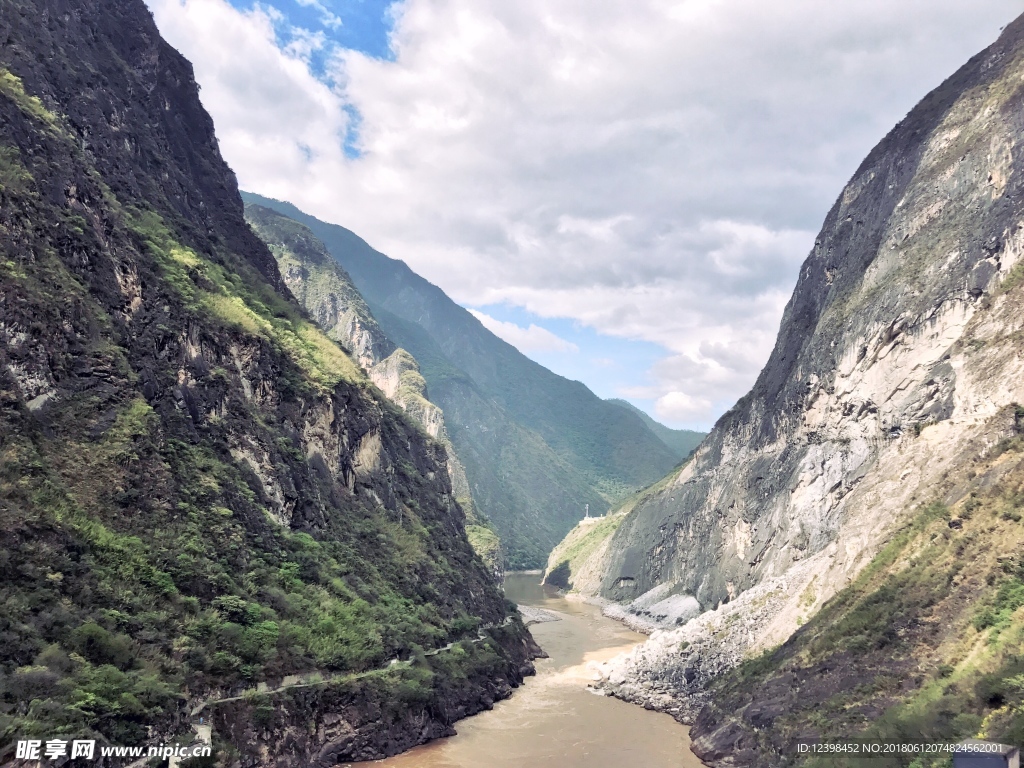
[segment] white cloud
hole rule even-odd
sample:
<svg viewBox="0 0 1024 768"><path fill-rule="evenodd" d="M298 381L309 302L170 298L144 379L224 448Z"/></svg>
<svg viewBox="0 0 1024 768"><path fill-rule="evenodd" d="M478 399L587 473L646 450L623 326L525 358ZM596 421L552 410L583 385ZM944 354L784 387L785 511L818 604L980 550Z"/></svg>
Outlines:
<svg viewBox="0 0 1024 768"><path fill-rule="evenodd" d="M568 352L575 353L580 351L576 345L535 324L531 324L525 328L511 322L501 321L477 310L470 309L469 312L489 330L497 336L515 347L525 354L532 352Z"/></svg>
<svg viewBox="0 0 1024 768"><path fill-rule="evenodd" d="M319 12L321 23L326 27L333 29L341 28L343 22L341 18L332 12L319 0L295 0L299 5L312 8Z"/></svg>
<svg viewBox="0 0 1024 768"><path fill-rule="evenodd" d="M326 34L322 31L313 31L290 26L291 39L284 48L285 53L292 58L297 58L305 62L310 62L313 53L324 49L327 44Z"/></svg>
<svg viewBox="0 0 1024 768"><path fill-rule="evenodd" d="M702 418L712 406L711 402L707 400L693 397L685 393L677 391L670 391L659 398L655 405L655 412L658 418L668 422L688 422Z"/></svg>
<svg viewBox="0 0 1024 768"><path fill-rule="evenodd" d="M304 59L312 43L298 44L287 52L277 47L274 9L260 6L243 14L222 0L154 0L150 4L163 35L193 61L202 90L201 97L214 118L220 147L244 185L256 171L263 178L281 178L298 185L319 175L318 163L337 163L338 143L347 131L348 115L341 109L338 95L311 74Z"/></svg>
<svg viewBox="0 0 1024 768"><path fill-rule="evenodd" d="M326 86L311 76L304 60L315 40L281 51L265 11L239 12L222 0L149 0L163 34L194 62L204 102L214 116L223 152L247 189L289 200L315 215L350 227L390 256L400 258L465 305L511 303L547 317L570 317L603 333L661 343L671 353L652 370L649 396L692 404L662 406L705 425L749 387L770 351L784 304L824 214L865 154L923 95L990 41L1020 10L1015 0L862 0L856 3L822 3L817 0L688 0L562 0L406 0L394 6L393 61L340 49L331 58ZM346 105L359 113L358 158L345 157Z"/></svg>

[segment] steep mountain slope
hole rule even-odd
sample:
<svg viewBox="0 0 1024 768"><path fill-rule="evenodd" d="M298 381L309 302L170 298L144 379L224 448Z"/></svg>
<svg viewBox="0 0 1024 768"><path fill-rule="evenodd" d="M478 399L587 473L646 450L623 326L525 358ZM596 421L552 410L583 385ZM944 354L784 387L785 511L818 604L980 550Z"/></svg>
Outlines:
<svg viewBox="0 0 1024 768"><path fill-rule="evenodd" d="M655 435L676 454L680 460L690 455L707 435L705 433L692 430L673 429L662 424L637 407L625 400L619 399L609 399L608 402L627 408L638 415Z"/></svg>
<svg viewBox="0 0 1024 768"><path fill-rule="evenodd" d="M637 505L615 531L603 561L602 595L620 600L634 600L656 587L669 594L694 596L708 612L609 668L607 684L621 695L675 710L681 718L692 717L706 697L701 691L708 678L737 663L744 655L780 642L854 578L917 508L938 498L951 505L959 499L958 479L971 478L1001 440L1012 436L1012 404L1024 401L1022 329L1022 159L1017 147L1024 111L1024 20L1008 25L1000 39L925 98L868 156L829 213L785 312L775 350L752 391L721 419L690 461L670 482ZM997 532L985 531L990 546L999 546Z"/></svg>
<svg viewBox="0 0 1024 768"><path fill-rule="evenodd" d="M466 467L476 503L495 525L508 549L512 567L541 566L550 548L582 517L584 504L601 513L618 500L663 476L678 460L635 414L599 399L582 384L561 378L535 363L485 329L471 314L451 301L440 289L419 277L403 263L380 254L347 229L323 223L288 204L246 193L244 199L276 210L308 226L347 271L389 338L418 359L433 400L444 410L453 442Z"/></svg>
<svg viewBox="0 0 1024 768"><path fill-rule="evenodd" d="M396 347L385 335L347 274L330 256L323 245L308 228L263 206L246 205L245 219L259 238L267 245L274 257L284 282L292 294L324 331L348 350L365 369L369 370L393 353Z"/></svg>
<svg viewBox="0 0 1024 768"><path fill-rule="evenodd" d="M274 255L285 283L294 296L331 338L340 343L354 355L374 383L409 415L431 436L443 444L448 455L447 467L456 499L468 517L467 530L474 547L499 577L503 570L503 558L497 537L476 513L465 470L449 438L441 409L429 400L426 384L416 360L405 350L398 348L388 339L344 270L307 227L272 210L255 204L246 205L246 219Z"/></svg>
<svg viewBox="0 0 1024 768"><path fill-rule="evenodd" d="M857 737L885 742L942 743L977 737L1018 745L1024 742L1024 665L1019 654L1024 637L1024 529L1024 458L1021 438L1015 435L996 445L975 444L970 447L984 459L963 464L954 482L942 489L942 500L907 511L910 520L857 578L784 645L722 677L712 685L711 704L702 710L691 732L695 752L712 765L798 765L797 739ZM832 756L805 764L826 767L865 764ZM914 757L871 762L880 766L908 765ZM1007 435L1017 432L1009 412L1004 415ZM943 764L934 758L921 765Z"/></svg>
<svg viewBox="0 0 1024 768"><path fill-rule="evenodd" d="M581 520L550 553L545 569L544 582L563 590L590 596L598 595L604 578L609 547L619 526L626 521L637 506L646 502L676 477L674 471L655 484L639 491L624 501L621 505L604 515ZM646 625L637 625L641 631L646 631Z"/></svg>
<svg viewBox="0 0 1024 768"><path fill-rule="evenodd" d="M0 762L7 764L16 738L82 737L128 745L165 741L188 730L190 715L205 700L217 743L247 765L302 765L387 754L451 731L451 721L503 697L528 669L530 638L470 549L448 478L445 452L374 388L356 363L309 320L285 289L273 257L246 225L234 177L221 158L189 64L162 40L142 0L2 0L0 10L0 605ZM299 693L250 693L237 705L220 707L216 699L294 674L324 679ZM458 650L427 657L423 650L453 642Z"/></svg>

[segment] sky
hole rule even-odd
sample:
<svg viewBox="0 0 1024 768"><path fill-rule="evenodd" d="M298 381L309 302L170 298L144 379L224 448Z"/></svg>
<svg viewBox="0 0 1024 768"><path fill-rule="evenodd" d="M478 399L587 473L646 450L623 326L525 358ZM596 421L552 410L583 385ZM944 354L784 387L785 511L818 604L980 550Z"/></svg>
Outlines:
<svg viewBox="0 0 1024 768"><path fill-rule="evenodd" d="M557 373L584 382L601 397L624 397L670 426L706 429L750 387L772 350L784 306L827 210L868 151L928 92L989 43L1022 9L1019 0L861 0L849 4L802 0L302 0L147 0L164 37L193 62L204 105L214 118L221 149L244 189L291 202L321 219L343 225L436 284L497 334Z"/></svg>

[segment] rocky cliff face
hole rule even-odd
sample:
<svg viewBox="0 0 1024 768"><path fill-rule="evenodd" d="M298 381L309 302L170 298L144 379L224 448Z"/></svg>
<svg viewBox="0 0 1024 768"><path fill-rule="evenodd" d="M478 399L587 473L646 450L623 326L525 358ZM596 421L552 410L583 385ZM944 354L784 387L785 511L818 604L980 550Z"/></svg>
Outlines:
<svg viewBox="0 0 1024 768"><path fill-rule="evenodd" d="M711 766L818 766L826 768L862 765L864 760L810 759L798 753L797 739L860 739L882 742L948 743L974 737L1018 745L1024 740L1024 692L1020 685L1020 644L1024 631L1024 572L1022 568L1024 467L1020 421L1008 407L992 423L993 432L1001 426L1005 439L993 445L990 431L963 440L947 476L935 486L935 501L906 508L903 523L870 564L785 643L717 677L701 695L707 700L691 728L692 749ZM662 649L637 665L651 692L661 687L660 701L673 706L664 692L683 690L707 653L716 650L702 641L704 633L695 630L683 655L676 632L663 633L654 640ZM667 663L671 641L689 663ZM721 615L715 625L694 628L737 632ZM901 760L873 761L880 765L907 765L912 757ZM1010 304L1018 318L1024 297L1018 296ZM730 661L718 650L718 663Z"/></svg>
<svg viewBox="0 0 1024 768"><path fill-rule="evenodd" d="M354 360L311 322L287 291L272 255L246 225L234 177L220 157L210 119L200 106L190 65L161 40L142 0L3 0L0 11L0 605L0 763L10 764L14 740L59 735L125 744L157 742L186 731L197 702L243 692L260 716L359 729L361 748L414 743L450 726L450 719L507 693L529 670L529 638L469 545L447 472L445 451L376 391ZM299 673L323 675L319 697L260 696L257 686ZM247 757L245 765L269 765L265 730L229 746L234 732L226 721L214 742ZM396 702L393 721L376 721L349 699L333 713L323 709L372 683L376 697ZM462 661L428 651L464 641ZM314 731L305 741L310 751L326 746L327 733ZM308 765L297 752L273 764Z"/></svg>
<svg viewBox="0 0 1024 768"><path fill-rule="evenodd" d="M1016 21L1001 37L922 101L868 156L831 209L786 309L774 351L751 392L721 418L688 465L638 505L617 528L604 556L600 595L630 602L657 587L671 595L693 595L708 613L645 648L607 673L614 687L624 695L678 708L681 717L693 716L700 702L692 697L709 677L758 649L779 643L856 575L917 506L951 490L952 481L1009 435L1005 414L1012 403L1024 401L1019 293L1024 242L1020 140L1024 99L1024 22Z"/></svg>
<svg viewBox="0 0 1024 768"><path fill-rule="evenodd" d="M395 686L372 676L328 686L295 687L257 699L239 698L211 708L211 718L218 732L226 733L243 754L241 764L299 765L326 768L350 761L383 759L436 738L455 735L454 722L493 707L494 703L509 696L532 666L517 671L508 666L507 649L517 646L522 658L543 653L528 636L512 626L492 628L484 642L462 641L455 648L457 674L450 674L433 681L429 666L416 661L406 673L403 686Z"/></svg>
<svg viewBox="0 0 1024 768"><path fill-rule="evenodd" d="M396 346L386 337L347 274L329 255L323 245L307 227L263 206L251 204L245 208L245 219L274 256L283 280L292 294L326 333L348 349L364 369L369 370L393 352Z"/></svg>
<svg viewBox="0 0 1024 768"><path fill-rule="evenodd" d="M391 400L395 402L432 437L444 445L448 454L448 469L456 499L472 519L475 515L475 507L465 470L452 445L445 426L443 410L429 400L426 383L415 358L403 349L398 349L384 333L345 271L307 227L275 211L257 204L248 204L245 217L257 234L268 246L277 262L285 284L296 298L327 335L350 350L371 379Z"/></svg>

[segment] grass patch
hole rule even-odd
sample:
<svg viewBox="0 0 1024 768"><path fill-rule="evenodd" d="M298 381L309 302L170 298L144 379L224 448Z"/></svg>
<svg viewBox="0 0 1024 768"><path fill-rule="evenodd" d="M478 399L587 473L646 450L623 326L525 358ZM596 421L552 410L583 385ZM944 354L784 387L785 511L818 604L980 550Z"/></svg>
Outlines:
<svg viewBox="0 0 1024 768"><path fill-rule="evenodd" d="M21 154L17 147L6 145L0 145L0 191L8 196L28 194L32 192L33 177L21 160Z"/></svg>
<svg viewBox="0 0 1024 768"><path fill-rule="evenodd" d="M609 540L627 516L627 512L617 512L589 521L580 522L552 552L548 560L545 579L559 587L567 589L572 589L572 575L580 572L601 547Z"/></svg>
<svg viewBox="0 0 1024 768"><path fill-rule="evenodd" d="M746 702L781 698L775 705L779 712L760 739L767 752L792 755L791 739L812 737L912 742L956 741L975 736L1018 745L1024 737L1024 571L1024 527L1007 514L1024 506L1024 466L1015 466L998 487L967 494L952 507L959 512L960 528L949 527L951 509L937 501L923 506L847 588L834 597L784 645L742 665L714 684L715 707L731 713L740 710ZM943 764L929 757L913 762L913 756L898 756L878 765L924 768ZM838 758L792 760L785 765L818 766L852 766L860 763Z"/></svg>
<svg viewBox="0 0 1024 768"><path fill-rule="evenodd" d="M1024 281L1024 260L1014 265L1005 276L1000 283L998 289L1000 293L1004 294L1010 292Z"/></svg>
<svg viewBox="0 0 1024 768"><path fill-rule="evenodd" d="M494 571L498 570L502 563L501 544L499 537L493 530L485 526L476 524L466 524L466 531L471 548L484 562L490 570Z"/></svg>
<svg viewBox="0 0 1024 768"><path fill-rule="evenodd" d="M5 68L0 67L0 92L15 103L24 113L52 128L58 128L57 117L45 107L39 98L26 92L21 79Z"/></svg>
<svg viewBox="0 0 1024 768"><path fill-rule="evenodd" d="M231 260L231 268L203 256L177 242L161 218L152 211L136 211L129 221L132 228L143 240L156 259L167 281L189 306L229 326L271 341L298 365L319 388L328 390L342 382L366 382L365 376L356 362L320 329L291 304L271 290L253 272L252 268L236 259Z"/></svg>

